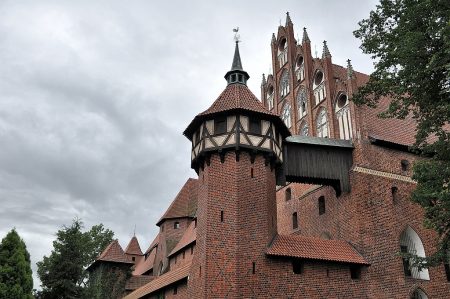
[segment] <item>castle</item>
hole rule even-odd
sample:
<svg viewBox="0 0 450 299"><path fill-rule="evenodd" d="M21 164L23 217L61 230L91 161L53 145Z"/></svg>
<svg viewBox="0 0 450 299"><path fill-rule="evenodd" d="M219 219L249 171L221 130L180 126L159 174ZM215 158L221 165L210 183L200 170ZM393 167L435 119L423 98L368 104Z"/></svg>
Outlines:
<svg viewBox="0 0 450 299"><path fill-rule="evenodd" d="M183 133L192 142L191 165L198 175L197 179L189 178L157 224L161 230L143 253L135 236L124 251L116 240L109 245L89 269L94 274L107 269L132 270L131 277L124 277L120 292L126 298L403 298L450 298L450 270L448 265L419 270L410 266L409 260L397 254L402 251L424 256L435 251L436 233L423 227L423 209L409 200L416 183L411 178L411 167L419 157L408 151L414 140L415 123L410 119L378 119L377 114L385 109L390 99L382 99L377 109L354 105L351 99L357 88L367 82L369 76L353 70L350 61L343 67L332 63L332 56L325 41L321 58L312 57L310 40L304 28L302 41L295 40L293 26L288 13L285 26L280 26L271 41L273 73L262 79L260 102L245 85L250 75L243 69L237 41L231 69L224 75L228 85L209 108L195 117Z"/></svg>

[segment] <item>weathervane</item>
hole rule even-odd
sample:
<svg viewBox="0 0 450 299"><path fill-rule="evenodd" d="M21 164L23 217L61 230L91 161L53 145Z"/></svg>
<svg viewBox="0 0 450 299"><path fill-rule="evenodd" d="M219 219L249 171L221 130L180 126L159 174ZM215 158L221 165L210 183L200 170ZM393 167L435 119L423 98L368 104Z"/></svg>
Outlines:
<svg viewBox="0 0 450 299"><path fill-rule="evenodd" d="M240 42L240 35L238 34L239 28L240 27L237 27L233 29L234 34L235 32L234 39L237 44L238 43Z"/></svg>

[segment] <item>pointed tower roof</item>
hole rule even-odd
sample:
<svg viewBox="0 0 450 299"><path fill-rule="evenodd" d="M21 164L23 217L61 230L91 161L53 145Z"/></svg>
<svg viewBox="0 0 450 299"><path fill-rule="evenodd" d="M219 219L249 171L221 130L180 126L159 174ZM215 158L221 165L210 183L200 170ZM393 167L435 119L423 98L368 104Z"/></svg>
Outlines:
<svg viewBox="0 0 450 299"><path fill-rule="evenodd" d="M134 255L143 255L138 241L136 237L137 236L133 236L125 250L125 254Z"/></svg>
<svg viewBox="0 0 450 299"><path fill-rule="evenodd" d="M347 61L347 79L349 79L353 77L353 75L354 71L352 66L351 61L349 58Z"/></svg>
<svg viewBox="0 0 450 299"><path fill-rule="evenodd" d="M310 42L310 40L305 26L303 29L303 34L302 43L309 42Z"/></svg>
<svg viewBox="0 0 450 299"><path fill-rule="evenodd" d="M125 254L117 239L116 239L107 246L97 259L96 261L106 261L115 262L126 263L130 263L126 258Z"/></svg>
<svg viewBox="0 0 450 299"><path fill-rule="evenodd" d="M266 84L266 80L264 72L262 75L262 79L261 86L264 86Z"/></svg>
<svg viewBox="0 0 450 299"><path fill-rule="evenodd" d="M325 40L323 43L323 47L322 58L331 57L331 54L328 48L327 43Z"/></svg>
<svg viewBox="0 0 450 299"><path fill-rule="evenodd" d="M232 64L231 70L227 72L224 76L228 83L229 84L246 84L247 81L250 77L247 72L243 70L242 64L239 51L239 40L236 40L235 45L235 51L233 59Z"/></svg>
<svg viewBox="0 0 450 299"><path fill-rule="evenodd" d="M284 26L289 26L287 25L292 24L291 18L290 17L289 12L286 12L286 25Z"/></svg>

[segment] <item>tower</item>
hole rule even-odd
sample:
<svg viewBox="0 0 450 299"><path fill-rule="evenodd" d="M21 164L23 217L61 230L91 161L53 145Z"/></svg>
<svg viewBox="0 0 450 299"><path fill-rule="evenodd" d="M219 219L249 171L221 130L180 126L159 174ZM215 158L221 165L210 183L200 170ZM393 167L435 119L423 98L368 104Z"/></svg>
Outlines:
<svg viewBox="0 0 450 299"><path fill-rule="evenodd" d="M237 40L231 70L224 75L228 85L210 108L196 116L184 132L185 136L192 142L191 166L199 175L196 252L189 277L188 293L190 298L254 297L254 289L270 283L267 278L265 250L277 233L276 206L276 170L282 161L282 142L290 133L279 117L265 108L245 85L250 76L242 67Z"/></svg>

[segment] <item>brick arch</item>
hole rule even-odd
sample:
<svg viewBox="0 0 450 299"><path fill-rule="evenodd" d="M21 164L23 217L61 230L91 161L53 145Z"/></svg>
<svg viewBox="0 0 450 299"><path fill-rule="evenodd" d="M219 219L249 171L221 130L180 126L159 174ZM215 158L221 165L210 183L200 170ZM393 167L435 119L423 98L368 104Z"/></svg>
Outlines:
<svg viewBox="0 0 450 299"><path fill-rule="evenodd" d="M411 297L415 291L419 290L423 292L427 297L427 298L431 298L428 295L428 293L424 287L422 285L414 284L410 289L408 295L408 299L411 298Z"/></svg>

